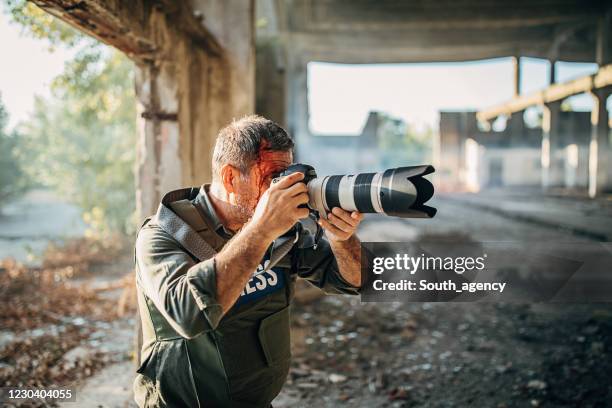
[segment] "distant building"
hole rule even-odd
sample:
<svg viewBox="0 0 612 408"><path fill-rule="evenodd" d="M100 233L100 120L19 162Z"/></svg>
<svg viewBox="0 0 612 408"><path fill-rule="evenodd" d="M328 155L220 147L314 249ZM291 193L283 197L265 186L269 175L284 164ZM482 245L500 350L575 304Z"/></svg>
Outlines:
<svg viewBox="0 0 612 408"><path fill-rule="evenodd" d="M507 121L505 129L499 132L480 129L474 111L452 112L443 110L440 114L440 125L438 138L434 146L434 154L436 170L436 183L438 189L454 191L459 190L476 191L491 187L537 187L541 186L542 168L541 160L542 140L542 128L530 128L525 125L522 116L515 115ZM588 185L588 153L591 131L590 112L569 112L561 111L560 126L561 131L559 143L551 160L560 161L564 170L562 187L574 189L586 189Z"/></svg>
<svg viewBox="0 0 612 408"><path fill-rule="evenodd" d="M319 175L342 174L352 174L365 171L379 171L380 163L379 135L383 125L390 119L378 112L370 111L360 134L354 135L311 135L301 140L296 152L297 160L315 166Z"/></svg>

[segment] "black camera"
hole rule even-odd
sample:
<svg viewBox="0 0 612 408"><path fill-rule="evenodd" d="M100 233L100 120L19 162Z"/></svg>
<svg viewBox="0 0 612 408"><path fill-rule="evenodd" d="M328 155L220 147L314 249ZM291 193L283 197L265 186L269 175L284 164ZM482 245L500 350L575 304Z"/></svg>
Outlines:
<svg viewBox="0 0 612 408"><path fill-rule="evenodd" d="M354 175L337 175L318 177L314 168L310 165L298 163L291 165L279 175L284 176L298 172L302 172L305 176L303 182L308 186L309 201L308 206L311 210L324 214L330 211L334 207L339 207L347 211L358 211L362 213L377 213L404 218L433 218L438 210L432 207L424 205L433 195L434 188L431 182L423 177L436 171L431 165L425 165L395 168L376 173L362 173Z"/></svg>

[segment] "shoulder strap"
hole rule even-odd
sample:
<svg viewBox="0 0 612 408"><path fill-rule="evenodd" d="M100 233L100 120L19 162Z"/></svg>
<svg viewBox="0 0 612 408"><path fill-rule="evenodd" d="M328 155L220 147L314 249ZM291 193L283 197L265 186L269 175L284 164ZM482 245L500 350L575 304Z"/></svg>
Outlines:
<svg viewBox="0 0 612 408"><path fill-rule="evenodd" d="M171 208L175 213L192 227L195 231L199 233L204 230L208 230L208 227L191 201L187 199L183 199L170 203Z"/></svg>
<svg viewBox="0 0 612 408"><path fill-rule="evenodd" d="M206 223L191 200L183 199L170 203L172 210L208 242L217 244L218 239ZM276 240L267 271L273 267L289 252L299 237L299 230L296 229L296 236L282 237Z"/></svg>
<svg viewBox="0 0 612 408"><path fill-rule="evenodd" d="M175 201L169 204L174 212L194 230L211 246L216 253L221 249L225 242L225 241L212 231L210 227L203 218L191 200L185 199Z"/></svg>

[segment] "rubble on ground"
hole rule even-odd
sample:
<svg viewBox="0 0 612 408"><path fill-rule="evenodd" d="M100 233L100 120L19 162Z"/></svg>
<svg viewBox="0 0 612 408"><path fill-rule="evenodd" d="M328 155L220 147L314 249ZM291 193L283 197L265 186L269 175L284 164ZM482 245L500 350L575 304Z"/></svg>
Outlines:
<svg viewBox="0 0 612 408"><path fill-rule="evenodd" d="M10 259L0 260L0 383L4 386L33 387L47 387L60 384L64 386L76 384L110 363L121 361L131 357L104 344L112 341L106 336L120 327L125 331L126 321L119 319L121 313L128 314L125 309L131 309L128 327L134 327L134 305L123 305L123 311L118 308L117 296L106 296L106 292L130 287L130 280L134 276L129 266L118 275L107 275L104 271L105 264L116 264L119 258L129 259L130 255L116 242L107 245L91 239L70 240L64 246L53 246L49 248L40 267L27 267ZM105 285L92 286L87 283L94 278L105 281ZM42 403L26 403L22 406L49 406ZM129 260L122 265L130 265Z"/></svg>

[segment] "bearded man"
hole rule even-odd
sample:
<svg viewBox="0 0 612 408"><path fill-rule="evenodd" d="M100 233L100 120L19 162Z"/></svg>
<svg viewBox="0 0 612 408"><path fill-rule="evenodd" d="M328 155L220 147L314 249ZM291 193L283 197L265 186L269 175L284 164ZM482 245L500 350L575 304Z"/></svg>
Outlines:
<svg viewBox="0 0 612 408"><path fill-rule="evenodd" d="M292 162L293 142L284 129L274 122L258 116L248 116L232 123L219 132L212 160L213 183L170 192L165 195L156 214L144 224L138 235L135 250L138 300L143 332L142 362L134 383L135 401L142 407L268 407L283 387L290 365L290 307L296 278L305 279L327 293L356 294L361 284L360 263L360 243L355 233L363 214L335 208L320 217L314 229L299 228L299 223L309 219L307 186L301 182L305 174L297 173L277 178ZM319 239L321 229L325 230L325 236Z"/></svg>

